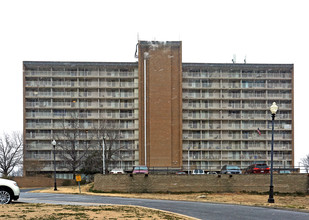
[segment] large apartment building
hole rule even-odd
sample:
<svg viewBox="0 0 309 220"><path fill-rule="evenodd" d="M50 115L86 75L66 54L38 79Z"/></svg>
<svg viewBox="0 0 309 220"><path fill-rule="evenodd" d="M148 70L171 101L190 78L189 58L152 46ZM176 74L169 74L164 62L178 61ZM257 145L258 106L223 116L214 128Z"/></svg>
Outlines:
<svg viewBox="0 0 309 220"><path fill-rule="evenodd" d="M57 139L71 125L77 120L79 135L75 140L82 153L82 145L99 148L102 138L98 128L117 131L119 135L113 141L114 153L108 169L119 167L129 170L135 165L142 164L158 168L164 167L187 170L189 163L190 169L199 168L218 171L224 164L234 164L243 168L257 161L270 163L271 121L270 107L273 101L280 107L275 120L274 166L294 167L293 100L293 64L242 64L182 63L182 43L177 41L173 42L155 42L139 41L137 53L138 62L49 62L27 61L23 62L24 92L24 171L26 175L35 172L49 173L53 171L53 147L50 140ZM59 149L56 156L58 176L65 175L72 172L60 157L61 153ZM104 138L107 143L111 140Z"/></svg>

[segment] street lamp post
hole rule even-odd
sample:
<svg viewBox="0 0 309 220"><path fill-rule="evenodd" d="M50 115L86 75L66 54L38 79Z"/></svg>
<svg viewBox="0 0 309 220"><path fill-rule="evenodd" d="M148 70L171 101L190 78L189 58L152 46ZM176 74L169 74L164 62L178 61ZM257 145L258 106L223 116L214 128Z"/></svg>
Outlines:
<svg viewBox="0 0 309 220"><path fill-rule="evenodd" d="M57 191L56 176L56 165L55 154L55 150L56 142L54 139L52 142L53 147L54 161L54 191Z"/></svg>
<svg viewBox="0 0 309 220"><path fill-rule="evenodd" d="M119 153L120 165L120 169L122 169L122 157L120 149L119 148Z"/></svg>
<svg viewBox="0 0 309 220"><path fill-rule="evenodd" d="M102 144L102 153L103 167L103 174L105 174L105 137L103 137Z"/></svg>
<svg viewBox="0 0 309 220"><path fill-rule="evenodd" d="M188 147L188 175L190 175L190 147Z"/></svg>
<svg viewBox="0 0 309 220"><path fill-rule="evenodd" d="M273 102L271 107L270 108L272 119L272 133L271 150L271 161L270 178L270 187L268 203L273 203L275 202L273 196L273 178L273 154L274 136L274 121L276 113L278 109L278 107L275 102Z"/></svg>

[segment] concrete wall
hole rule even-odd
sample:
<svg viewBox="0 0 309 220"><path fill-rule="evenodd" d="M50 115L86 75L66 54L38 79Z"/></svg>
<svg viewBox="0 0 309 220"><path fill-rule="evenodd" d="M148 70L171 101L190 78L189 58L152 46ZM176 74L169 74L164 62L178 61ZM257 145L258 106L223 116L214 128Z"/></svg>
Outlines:
<svg viewBox="0 0 309 220"><path fill-rule="evenodd" d="M115 191L120 192L199 192L268 192L270 183L270 175L232 175L230 178L230 175L155 175L150 175L147 177L143 175L133 175L132 177L129 175L106 175L96 174L94 182L94 190L109 192ZM292 174L290 175L274 175L274 191L282 193L309 193L309 176L305 174Z"/></svg>
<svg viewBox="0 0 309 220"><path fill-rule="evenodd" d="M54 185L54 179L52 178L36 176L37 177L14 177L13 180L16 181L19 187L24 188L43 187L53 187ZM62 186L63 182L66 181L71 181L71 185L75 184L75 180L68 180L62 179L58 179L56 180L57 186Z"/></svg>

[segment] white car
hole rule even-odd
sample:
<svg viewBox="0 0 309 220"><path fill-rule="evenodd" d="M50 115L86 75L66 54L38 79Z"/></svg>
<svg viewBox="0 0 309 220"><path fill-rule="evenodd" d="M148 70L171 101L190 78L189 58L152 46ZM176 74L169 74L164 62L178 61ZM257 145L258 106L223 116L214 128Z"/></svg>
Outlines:
<svg viewBox="0 0 309 220"><path fill-rule="evenodd" d="M20 195L20 190L16 182L14 181L1 178L0 179L0 204L8 204L13 200L18 200L18 199Z"/></svg>
<svg viewBox="0 0 309 220"><path fill-rule="evenodd" d="M193 171L192 169L192 174L202 175L205 174L205 171L201 169L194 169Z"/></svg>
<svg viewBox="0 0 309 220"><path fill-rule="evenodd" d="M114 170L113 168L110 172L110 174L125 174L124 170L123 169L115 168Z"/></svg>

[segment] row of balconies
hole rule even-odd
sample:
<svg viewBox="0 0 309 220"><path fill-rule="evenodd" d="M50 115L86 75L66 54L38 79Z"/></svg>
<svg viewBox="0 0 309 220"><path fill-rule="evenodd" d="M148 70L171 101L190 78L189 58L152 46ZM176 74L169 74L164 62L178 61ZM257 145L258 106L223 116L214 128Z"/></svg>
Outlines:
<svg viewBox="0 0 309 220"><path fill-rule="evenodd" d="M194 72L188 72L184 70L182 74L184 79L185 78L237 78L241 79L243 78L262 79L266 78L269 79L291 79L292 77L292 73L286 72L288 73L271 72L257 73L253 72L249 73L243 72L244 73L236 72L223 72L219 71L213 72L206 72L202 70Z"/></svg>
<svg viewBox="0 0 309 220"><path fill-rule="evenodd" d="M54 82L48 81L27 81L26 83L26 87L36 87L34 88L41 87L49 87L58 88L56 87L62 88L67 87L72 88L76 88L80 87L85 88L136 88L138 87L138 83L128 82L100 82L94 81L90 82L86 82L78 81L80 82L74 81L75 82L69 81L52 81Z"/></svg>
<svg viewBox="0 0 309 220"><path fill-rule="evenodd" d="M124 113L97 113L89 112L87 113L80 113L79 116L80 119L103 119L101 118L108 119L138 119L138 114ZM68 119L72 118L72 115L69 113L60 113L44 112L40 113L32 112L26 112L26 118L61 118Z"/></svg>
<svg viewBox="0 0 309 220"><path fill-rule="evenodd" d="M190 159L231 159L235 160L246 159L253 160L251 159L260 160L258 159L270 160L270 151L259 151L253 152L239 151L227 152L223 151L221 152L203 151L189 151ZM291 152L283 151L274 151L274 155L277 159L288 160L292 158L292 156ZM188 160L188 151L183 151L183 157Z"/></svg>
<svg viewBox="0 0 309 220"><path fill-rule="evenodd" d="M222 102L221 106L220 103L214 103L219 107L223 108L238 109L258 109L269 110L269 106L272 104L268 105L264 103L253 103L248 103L242 102L242 104L241 105L240 101L236 101L240 103L234 103ZM200 102L198 99L197 101L193 102L183 102L183 108L195 109L202 108L207 108L209 107L209 103ZM281 103L276 103L280 105L280 109L291 109L292 107L292 105L291 104Z"/></svg>
<svg viewBox="0 0 309 220"><path fill-rule="evenodd" d="M128 78L134 77L138 77L138 73L137 69L135 69L131 71L115 71L103 70L83 71L44 71L26 70L25 73L26 76L34 76L41 77L39 76L54 77L99 77L116 78L121 77L119 78L125 77L123 78L130 77Z"/></svg>
<svg viewBox="0 0 309 220"><path fill-rule="evenodd" d="M110 91L104 92L74 92L70 91L66 92L48 92L38 91L40 92L32 91L27 91L26 93L26 97L32 98L45 97L59 97L64 98L62 97L73 98L99 98L138 98L138 94L133 92L108 92Z"/></svg>
<svg viewBox="0 0 309 220"><path fill-rule="evenodd" d="M204 131L202 134L193 134L183 133L183 140L206 140L204 139L211 140L259 140L270 140L272 136L270 131L269 130L268 134L264 134L260 135L256 134L252 131L252 134L242 134L238 133L222 135L220 133L214 134L216 133L211 134ZM277 140L291 140L293 135L289 133L283 134L278 133L280 134L275 134L276 141Z"/></svg>
<svg viewBox="0 0 309 220"><path fill-rule="evenodd" d="M193 88L191 89L196 88L214 88L219 89L217 88L222 88L222 87L219 82L215 82L199 83L194 83L183 81L182 84L182 88L189 88L187 89Z"/></svg>
<svg viewBox="0 0 309 220"><path fill-rule="evenodd" d="M76 82L78 81L26 81L26 87L57 87L64 88L62 87L77 88L79 87L86 88L138 88L138 83L130 82L113 82L115 81L108 82L88 81L86 82L82 81ZM263 89L267 88L272 89L292 89L292 83L267 83L267 85L264 83L241 83L243 84L237 83L222 83L218 82L196 83L188 82L184 81L181 86L186 89L200 89L204 88L225 89Z"/></svg>
<svg viewBox="0 0 309 220"><path fill-rule="evenodd" d="M253 144L249 146L248 145L243 143L236 146L227 146L208 144L203 144L199 145L195 144L190 144L184 143L183 146L183 150L186 151L189 147L191 152L192 151L207 151L211 152L222 151L239 151L243 152L244 150L249 152L256 151L269 151L270 149L270 145L269 143L265 143L255 146L253 146ZM51 150L54 148L53 147L50 143L50 137L47 142L45 141L41 143L37 143L35 142L27 144L26 147L27 150ZM291 146L291 142L290 142L285 141L284 145L282 142L276 141L274 143L274 150L277 151L290 151L292 150ZM116 149L120 149L120 151L125 150L134 150L136 147L136 145L132 143L116 143L113 145ZM96 144L97 143L93 143L90 145L95 146Z"/></svg>
<svg viewBox="0 0 309 220"><path fill-rule="evenodd" d="M230 104L226 107L239 108L240 108L240 107L244 109L251 108L255 108L253 109L260 108L266 109L268 110L270 105L266 104L256 103L244 103L240 106L241 105L234 105ZM280 109L291 109L292 107L292 105L291 104L281 103L280 104L278 103L280 105ZM225 108L225 106L222 107Z"/></svg>
<svg viewBox="0 0 309 220"><path fill-rule="evenodd" d="M74 102L52 102L48 101L36 102L31 102L27 101L26 103L26 107L41 108L115 108L117 109L122 108L126 108L131 109L138 108L138 104L137 103L129 102L124 102L126 103L120 102L102 102L96 101L82 102L78 102L78 100Z"/></svg>
<svg viewBox="0 0 309 220"><path fill-rule="evenodd" d="M262 136L251 136L245 137L247 136L233 137L222 137L219 135L214 136L208 135L210 136L204 135L199 136L201 137L195 136L190 136L192 137L186 136L185 137L184 135L183 140L187 140L198 141L208 139L206 140L213 141L221 140L224 141L229 141L233 140L240 141L254 141L269 140L271 139L271 135L265 136L265 135L261 137ZM292 139L291 135L289 135L281 136L277 135L275 136L276 140L283 140L281 141L288 140L292 140Z"/></svg>
<svg viewBox="0 0 309 220"><path fill-rule="evenodd" d="M227 72L223 71L209 72L203 71L202 69L194 72L187 72L185 69L182 74L184 78L243 78L248 78L261 79L265 78L272 79L272 78L279 79L292 79L292 72L259 72L261 73L255 72ZM121 77L138 77L138 69L136 68L130 71L123 71L115 70L117 71L108 70L104 70L80 71L44 71L26 70L25 73L26 76L41 76L58 77L56 76L63 77Z"/></svg>
<svg viewBox="0 0 309 220"><path fill-rule="evenodd" d="M240 126L226 125L221 126L221 125L214 126L207 124L189 125L191 124L183 124L182 128L184 129L182 130L214 130L212 129L219 130L223 130L232 131L242 129L249 129L256 130L258 126L258 128L264 130L264 129L268 129L270 130L272 128L265 126L267 125L250 125L246 126L244 125ZM37 123L33 122L35 123L26 123L26 128L29 129L60 129L64 127L68 127L71 125L67 123L49 123L51 122L45 123ZM117 128L122 129L139 129L138 125L133 123L122 123L114 124ZM83 129L94 129L98 127L98 123L88 123L86 124L80 123L78 128ZM275 126L275 129L292 130L291 125L287 124L285 125L281 125ZM109 126L113 127L113 125L109 123Z"/></svg>
<svg viewBox="0 0 309 220"><path fill-rule="evenodd" d="M228 123L218 124L217 123L211 124L207 121L203 122L196 121L191 123L183 123L182 130L231 130L248 129L252 129L256 130L257 128L264 129L271 129L270 123L267 124L263 123L255 123L251 124L247 123L241 124L232 123L226 124ZM67 122L63 123L64 122L26 122L26 128L60 128L64 126L68 126L71 125ZM134 119L131 120L129 122L121 120L120 122L114 125L118 128L137 128L138 125L134 125ZM80 121L79 128L93 128L98 127L97 119L94 121L90 121L85 123ZM278 123L278 121L275 125L275 129L291 130L292 128L291 124L285 123ZM118 113L120 114L112 114L111 118L115 117L119 117L121 114L121 119L126 118L130 118L125 114ZM108 125L113 127L113 123ZM35 116L32 117L36 118Z"/></svg>
<svg viewBox="0 0 309 220"><path fill-rule="evenodd" d="M222 127L221 123L219 122L221 119L236 120L240 119L239 123L235 123L227 126L230 128L245 128L246 125L249 129L254 124L247 122L240 123L244 120L251 120L249 121L258 120L264 120L268 122L269 114L262 115L260 114L255 115L225 114L218 114L220 113L212 114L208 114L204 112L184 112L183 115L184 124L183 122L184 128L188 129L208 128L212 129L216 128L218 129ZM102 118L109 119L115 118L116 119L137 119L139 115L136 113L128 112L124 113L120 113L117 111L111 111L109 112L104 112L92 111L82 112L78 113L78 117L81 119L89 118L87 119L98 119ZM52 110L48 111L40 111L36 112L34 111L30 112L26 112L26 118L72 118L72 112L54 112ZM292 120L292 115L288 113L279 115L275 118L278 120ZM283 129L291 129L289 126L282 122L278 122L274 124L278 128L278 126L282 126ZM218 124L210 124L205 121L210 120L218 120ZM266 124L261 122L254 125L264 126L265 128ZM186 123L187 120L193 120L192 122Z"/></svg>
<svg viewBox="0 0 309 220"><path fill-rule="evenodd" d="M206 123L203 123L199 124L183 124L182 128L184 129L182 130L204 130L202 129L209 130L214 130L212 129L219 130L231 130L248 129L252 129L256 130L257 128L262 129L271 129L271 127L269 124L268 126L264 124L252 124L248 125L244 124L240 125L234 124L222 125L218 125L214 126L210 124ZM292 128L293 127L289 124L276 124L275 129L291 130Z"/></svg>
<svg viewBox="0 0 309 220"><path fill-rule="evenodd" d="M190 151L190 160L203 160L207 159L216 160L227 160L225 159L234 160L262 160L260 159L266 160L270 160L270 156L268 151L262 152L255 152L257 153L249 152L241 152L243 151L233 152L232 154L225 152L220 152L216 153L207 151ZM28 150L26 157L28 159L36 159L53 160L53 149L50 151L32 151ZM120 155L115 155L115 160L130 160L134 159L134 153L126 151L120 151ZM281 160L291 160L291 154L288 152L282 151L274 151L274 159ZM183 155L183 159L188 159L188 152L184 150ZM56 160L61 160L62 158L56 153Z"/></svg>
<svg viewBox="0 0 309 220"><path fill-rule="evenodd" d="M270 150L270 145L266 145L266 144L262 146L250 147L250 150L248 146L242 145L232 147L226 146L202 146L190 145L184 144L183 147L184 150L190 148L190 152L192 149L193 151L196 150L201 151L199 150L205 151L209 151L213 152L220 151L239 151L243 150L250 151L265 151ZM286 146L279 146L276 144L274 144L274 150L279 151L290 151L292 150L290 145Z"/></svg>
<svg viewBox="0 0 309 220"><path fill-rule="evenodd" d="M270 161L270 157L269 156L261 155L252 156L246 155L230 156L222 155L192 155L191 153L189 158L191 162L196 161L209 161L235 160L235 161L240 160L251 160L249 161L263 160ZM28 153L26 156L26 160L33 160L31 159L49 161L53 162L53 154L32 153ZM116 161L125 163L127 161L132 161L136 159L138 160L139 159L135 157L134 153L130 155L124 155L120 157L122 158L115 158ZM293 156L289 155L285 155L283 156L274 156L274 160L278 161L279 160L291 161ZM62 158L60 156L56 155L56 161L57 167L66 167L61 165ZM183 155L183 160L188 160L188 156L187 155Z"/></svg>
<svg viewBox="0 0 309 220"><path fill-rule="evenodd" d="M216 161L221 160L219 161L226 160L234 161L245 160L255 161L258 160L263 160L270 161L270 157L256 156L251 156L233 157L229 156L221 157L211 156L195 157L195 158L190 156L190 161L196 161L211 160ZM272 159L277 160L284 160L291 161L292 159L292 157L290 156L286 156L284 157L275 157ZM186 157L182 158L185 159L189 159Z"/></svg>
<svg viewBox="0 0 309 220"><path fill-rule="evenodd" d="M279 93L268 92L266 96L266 91L261 91L260 93L258 92L252 92L234 93L230 93L210 92L199 92L195 93L189 92L183 92L183 99L224 99L222 100L229 99L246 99L250 98L257 99L274 99L272 98L281 99L289 99L293 98L291 92L281 93L277 92Z"/></svg>
<svg viewBox="0 0 309 220"><path fill-rule="evenodd" d="M264 88L273 89L291 89L292 87L292 83L246 83L242 82L241 84L239 83L234 84L232 83L209 82L205 83L187 82L185 80L182 84L182 88L187 89L201 89L205 88L224 89L266 89Z"/></svg>
<svg viewBox="0 0 309 220"><path fill-rule="evenodd" d="M256 135L262 136L267 135L267 132L270 136L272 132L271 127L267 130L260 130L261 134L261 135L257 132L257 127L256 129L248 130L199 130L195 131L185 130L183 131L183 135L187 138L202 138L207 137L216 137L218 134L220 139L222 137L225 135L232 136L241 136L242 134L242 138L246 138L252 136L253 134ZM277 137L281 135L286 136L291 135L291 130L275 130L274 133Z"/></svg>
<svg viewBox="0 0 309 220"><path fill-rule="evenodd" d="M261 91L260 93L258 92L228 93L212 92L201 92L203 93L197 92L196 93L190 92L183 92L183 99L242 99L246 99L250 98L261 99L272 98L283 99L287 99L292 98L291 92L270 92L266 93ZM133 98L138 98L138 93L133 91L127 92L119 91L93 92L89 92L79 91L81 92L73 91L69 91L65 92L61 91L26 91L26 97L31 97L35 98L42 97L68 97L72 98L76 97L76 98L80 97L99 98L105 97L110 98L124 98L128 97Z"/></svg>
<svg viewBox="0 0 309 220"><path fill-rule="evenodd" d="M51 151L52 152L41 153L37 153L27 152L26 157L26 159L47 160L54 160L53 156L53 152ZM116 160L121 161L135 160L135 158L134 154L128 155L125 154L120 156L122 158L115 158ZM56 161L62 161L63 159L63 158L56 154Z"/></svg>
<svg viewBox="0 0 309 220"><path fill-rule="evenodd" d="M251 120L257 120L259 119L264 120L262 119L267 120L270 118L270 112L269 114L266 110L264 114L258 114L250 113L244 114L246 113L238 114L234 114L215 112L204 112L196 111L193 111L189 112L183 112L183 119L189 120L190 119L195 119L206 120L210 119L214 120L216 119L220 120L223 119L227 119L231 120L232 119ZM291 120L293 115L289 112L285 112L282 114L278 114L276 118L277 119L287 120Z"/></svg>
<svg viewBox="0 0 309 220"><path fill-rule="evenodd" d="M196 141L188 140L183 140L183 145L187 147L191 146L197 149L201 148L218 149L249 149L257 147L259 148L269 144L270 146L271 142L271 139L267 140L263 140L251 141L246 140L242 141L238 140L222 140L210 141L206 139L202 140L198 140ZM276 146L281 148L288 149L291 147L291 141L280 140L280 141L275 139L274 142Z"/></svg>
<svg viewBox="0 0 309 220"><path fill-rule="evenodd" d="M74 107L81 108L79 107L92 108L138 108L138 104L130 102L115 102L111 100L110 102L101 102L93 100L86 102L79 102L78 99L74 102L58 102L52 101L48 99L44 99L44 101L36 101L32 102L28 101L26 103L26 107L42 108L57 107L69 108ZM269 106L265 104L259 104L261 103L255 104L249 104L232 103L234 104L226 103L222 103L216 102L211 104L213 108L234 109L255 109L268 110ZM201 103L197 101L193 103L183 102L183 109L204 109L210 107L210 103ZM279 104L281 109L291 109L293 105L289 104Z"/></svg>
<svg viewBox="0 0 309 220"><path fill-rule="evenodd" d="M46 98L53 97L53 98L57 97L61 98L65 97L70 98L134 98L138 99L138 92L118 92L120 91L114 92L110 91L102 92L77 92L73 91L61 92L54 91L52 92L42 91L36 92L38 91L26 91L26 98L37 98L41 97ZM183 99L220 99L224 100L229 99L283 99L291 99L293 94L289 93L268 93L267 96L265 92L257 93L221 93L223 94L212 92L199 93L195 93L183 92Z"/></svg>
<svg viewBox="0 0 309 220"><path fill-rule="evenodd" d="M51 140L52 135L49 133L37 133L33 132L31 133L26 133L26 137L27 139L31 139L44 140L44 139ZM130 133L124 133L123 131L122 135L119 136L119 140L135 140L139 138L139 136L138 134ZM77 140L91 140L92 136L90 135L84 134L80 134ZM54 137L55 136L59 135L56 133L54 133ZM63 136L63 134L59 134L61 136Z"/></svg>
<svg viewBox="0 0 309 220"><path fill-rule="evenodd" d="M27 143L25 148L27 151L30 150L53 150L53 145L52 147L50 139L49 137L46 141L44 140L39 142L37 141L32 141ZM112 144L115 149L119 149L120 151L131 150L138 150L136 145L132 142L134 142L134 140L128 141L122 141L118 140L120 141L114 141L116 142ZM100 149L101 147L101 142L100 144L98 143L102 140L89 140L92 141L89 145L94 146L92 147Z"/></svg>
<svg viewBox="0 0 309 220"><path fill-rule="evenodd" d="M261 147L259 146L264 146L267 141L268 141L270 145L271 141L269 140L260 140L255 142L249 141L236 141L238 140L232 141L234 140L226 141L222 141L220 140L216 141L200 140L196 141L192 141L188 140L189 141L183 141L183 145L184 144L192 146L196 146L213 147L222 146L231 147L236 149L238 147L242 145L243 146L246 148L257 147L255 146ZM274 142L276 145L277 146L281 146L283 147L290 146L291 141L282 141L274 140Z"/></svg>
<svg viewBox="0 0 309 220"><path fill-rule="evenodd" d="M52 128L59 129L68 128L70 125L67 123L45 123L26 123L26 129L54 129ZM115 127L116 126L120 129L138 129L138 125L133 123L121 123L117 124L114 124ZM94 129L98 128L98 123L84 124L80 123L78 126L79 129ZM113 124L109 124L109 126L113 127L113 126Z"/></svg>

